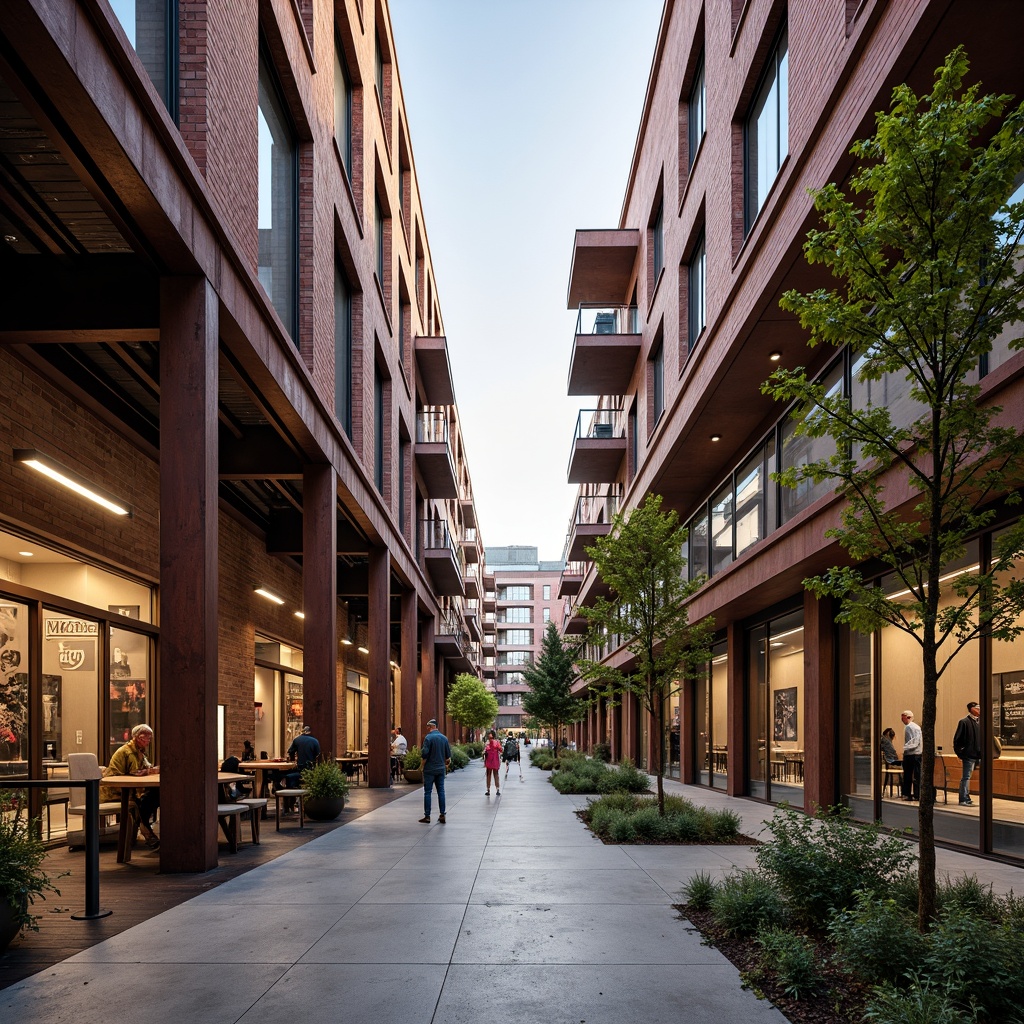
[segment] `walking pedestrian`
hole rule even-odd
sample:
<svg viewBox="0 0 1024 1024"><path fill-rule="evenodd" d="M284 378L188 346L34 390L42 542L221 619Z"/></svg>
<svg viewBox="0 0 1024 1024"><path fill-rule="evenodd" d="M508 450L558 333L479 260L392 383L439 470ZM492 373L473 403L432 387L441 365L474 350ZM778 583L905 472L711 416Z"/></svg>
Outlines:
<svg viewBox="0 0 1024 1024"><path fill-rule="evenodd" d="M502 751L502 744L497 740L495 730L490 730L484 752L484 764L486 771L486 795L490 797L490 790L492 778L496 789L496 795L500 795L500 788L499 775Z"/></svg>
<svg viewBox="0 0 1024 1024"><path fill-rule="evenodd" d="M438 795L439 823L446 823L445 775L451 760L451 749L447 737L438 730L436 718L427 722L428 730L421 746L423 779L424 783L424 816L418 821L430 824L432 791L435 787Z"/></svg>
<svg viewBox="0 0 1024 1024"><path fill-rule="evenodd" d="M520 749L513 733L509 730L503 749L502 757L506 765L505 778L507 779L508 773L511 763L515 762L519 769L520 782L524 781L521 766Z"/></svg>

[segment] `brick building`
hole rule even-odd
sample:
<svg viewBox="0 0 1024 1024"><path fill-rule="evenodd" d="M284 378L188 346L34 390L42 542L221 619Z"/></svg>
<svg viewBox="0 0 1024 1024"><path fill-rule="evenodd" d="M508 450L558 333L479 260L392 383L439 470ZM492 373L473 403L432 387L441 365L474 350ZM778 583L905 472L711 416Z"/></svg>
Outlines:
<svg viewBox="0 0 1024 1024"><path fill-rule="evenodd" d="M495 603L493 622L496 637L495 690L499 705L496 726L500 729L521 729L525 713L522 707L522 697L530 689L523 676L523 668L535 663L541 652L543 637L549 621L561 623L563 602L557 594L563 562L538 560L538 548L530 546L515 545L487 548L486 561L488 572L493 574Z"/></svg>
<svg viewBox="0 0 1024 1024"><path fill-rule="evenodd" d="M1024 25L1024 7L998 0L980 9L966 0L823 2L819 0L666 0L619 222L607 229L576 232L567 303L580 311L569 371L568 394L600 397L579 414L568 479L580 486L560 589L573 599L562 622L568 633L583 631L578 608L592 601L602 586L584 552L617 510L637 506L648 492L661 493L689 527L689 570L711 576L690 606L693 618L713 615L719 635L706 676L670 702L666 770L687 780L776 803L784 799L801 806L847 804L857 817L915 828L917 808L900 804L880 763L879 738L909 708L920 710L920 656L914 675L912 642L894 630L867 637L834 625L835 608L804 592L801 581L842 558L823 533L838 519L839 503L828 485L781 490L769 474L814 456L785 411L759 390L775 364L807 367L831 387L857 387L848 354L808 348L800 326L777 305L785 289L811 290L824 277L805 263L801 245L815 218L808 190L846 179L852 169L851 144L872 132L875 111L888 108L893 87L904 80L920 94L930 91L934 71L957 44L964 44L984 91L1024 96L1024 70L1014 43ZM936 727L937 839L999 856L1024 857L1024 745L1017 722L1024 643L973 642L942 681ZM982 770L974 808L953 806L961 763L950 755L953 732L968 699L981 700L986 730L1003 739L1003 758ZM597 706L577 731L581 746L608 739L616 753L648 762L648 723L628 700L618 707ZM979 367L983 399L1021 413L1023 357L1002 339ZM988 557L990 530L970 541L967 564Z"/></svg>
<svg viewBox="0 0 1024 1024"><path fill-rule="evenodd" d="M0 332L0 734L0 761L35 778L74 751L95 752L101 765L140 720L154 724L161 777L162 870L206 870L217 863L215 763L250 739L273 756L307 723L329 754L368 749L370 785L389 784L388 730L398 722L413 740L432 715L444 716L444 686L457 670L479 670L482 552L389 18L385 0L268 0L257 5L165 0L11 0L0 6L0 254L4 295Z"/></svg>

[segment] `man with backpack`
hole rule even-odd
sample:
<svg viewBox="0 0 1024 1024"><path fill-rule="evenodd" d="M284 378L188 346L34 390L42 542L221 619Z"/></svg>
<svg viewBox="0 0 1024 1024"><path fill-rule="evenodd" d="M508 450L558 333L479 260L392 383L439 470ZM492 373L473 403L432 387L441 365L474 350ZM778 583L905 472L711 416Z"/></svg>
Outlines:
<svg viewBox="0 0 1024 1024"><path fill-rule="evenodd" d="M519 769L520 781L524 781L521 768L520 751L518 743L515 738L514 734L510 731L507 736L503 749L502 758L506 764L505 778L507 779L509 768L513 761L518 765Z"/></svg>

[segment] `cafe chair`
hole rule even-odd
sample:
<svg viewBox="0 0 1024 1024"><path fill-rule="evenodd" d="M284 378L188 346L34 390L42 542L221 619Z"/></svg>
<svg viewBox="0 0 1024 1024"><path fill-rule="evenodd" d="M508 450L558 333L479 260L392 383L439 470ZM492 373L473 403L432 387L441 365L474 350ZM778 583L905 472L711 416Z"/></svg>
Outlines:
<svg viewBox="0 0 1024 1024"><path fill-rule="evenodd" d="M94 752L77 752L67 754L69 780L74 781L86 781L92 779L100 779L104 776ZM70 816L76 815L82 818L82 842L84 842L85 788L76 787L69 790L70 796L67 809L68 819L68 835L69 849L74 849L70 824ZM120 817L121 805L120 801L100 801L99 813L101 829L105 818L111 816Z"/></svg>

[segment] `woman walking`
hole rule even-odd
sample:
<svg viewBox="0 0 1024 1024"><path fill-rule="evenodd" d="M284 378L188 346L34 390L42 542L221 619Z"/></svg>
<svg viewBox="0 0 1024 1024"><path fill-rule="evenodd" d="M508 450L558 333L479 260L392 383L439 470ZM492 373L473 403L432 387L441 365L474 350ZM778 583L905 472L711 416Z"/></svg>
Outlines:
<svg viewBox="0 0 1024 1024"><path fill-rule="evenodd" d="M497 738L494 730L490 730L484 752L484 763L486 771L486 795L490 797L490 789L492 777L496 788L496 795L500 795L499 769L501 761L502 747Z"/></svg>

